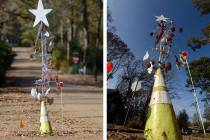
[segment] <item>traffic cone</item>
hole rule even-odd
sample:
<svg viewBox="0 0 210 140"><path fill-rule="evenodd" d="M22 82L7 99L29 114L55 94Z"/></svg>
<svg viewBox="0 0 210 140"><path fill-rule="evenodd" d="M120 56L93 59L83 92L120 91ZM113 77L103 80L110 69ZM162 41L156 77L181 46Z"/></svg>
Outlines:
<svg viewBox="0 0 210 140"><path fill-rule="evenodd" d="M40 130L41 134L48 134L52 133L52 130L50 122L48 119L48 115L47 110L45 103L45 101L42 101L41 103L41 107L40 122L41 123Z"/></svg>
<svg viewBox="0 0 210 140"><path fill-rule="evenodd" d="M152 95L150 100L149 111L149 116L146 123L145 129L144 136L146 140L182 140L182 137L180 131L173 108L170 98L168 94L166 85L165 85L163 76L160 67L156 72L155 77L155 81L154 83Z"/></svg>
<svg viewBox="0 0 210 140"><path fill-rule="evenodd" d="M24 128L24 124L22 119L21 119L19 124L19 128Z"/></svg>

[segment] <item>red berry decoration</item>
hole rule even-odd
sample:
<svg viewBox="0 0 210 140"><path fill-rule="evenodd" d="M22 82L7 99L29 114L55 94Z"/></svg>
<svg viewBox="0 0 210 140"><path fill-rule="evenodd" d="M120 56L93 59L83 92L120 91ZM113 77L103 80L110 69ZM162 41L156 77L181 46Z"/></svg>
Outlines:
<svg viewBox="0 0 210 140"><path fill-rule="evenodd" d="M155 34L152 32L150 32L149 35L152 36Z"/></svg>
<svg viewBox="0 0 210 140"><path fill-rule="evenodd" d="M170 37L168 37L167 40L170 44L172 42L172 38Z"/></svg>
<svg viewBox="0 0 210 140"><path fill-rule="evenodd" d="M171 27L171 32L175 32L176 28L175 30L175 27Z"/></svg>
<svg viewBox="0 0 210 140"><path fill-rule="evenodd" d="M59 85L60 88L63 88L64 86L64 82L60 82Z"/></svg>
<svg viewBox="0 0 210 140"><path fill-rule="evenodd" d="M180 54L184 57L188 56L188 53L185 51L184 51Z"/></svg>
<svg viewBox="0 0 210 140"><path fill-rule="evenodd" d="M183 28L181 26L179 29L180 34L182 31L183 33Z"/></svg>
<svg viewBox="0 0 210 140"><path fill-rule="evenodd" d="M147 69L151 67L151 65L152 64L148 63L146 69L147 67Z"/></svg>

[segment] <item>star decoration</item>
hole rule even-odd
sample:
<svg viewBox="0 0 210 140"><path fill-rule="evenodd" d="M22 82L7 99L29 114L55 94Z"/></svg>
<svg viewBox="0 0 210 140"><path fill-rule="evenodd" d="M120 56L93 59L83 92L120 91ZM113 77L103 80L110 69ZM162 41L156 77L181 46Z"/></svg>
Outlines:
<svg viewBox="0 0 210 140"><path fill-rule="evenodd" d="M44 7L42 1L43 0L39 0L37 9L33 9L29 10L32 14L36 16L35 21L33 27L34 27L40 23L41 22L42 22L47 26L49 26L48 19L47 21L46 15L52 11L52 9L44 9Z"/></svg>
<svg viewBox="0 0 210 140"><path fill-rule="evenodd" d="M165 17L161 14L161 16L154 16L156 17L156 21L159 22L164 21L162 22L166 22L170 19Z"/></svg>

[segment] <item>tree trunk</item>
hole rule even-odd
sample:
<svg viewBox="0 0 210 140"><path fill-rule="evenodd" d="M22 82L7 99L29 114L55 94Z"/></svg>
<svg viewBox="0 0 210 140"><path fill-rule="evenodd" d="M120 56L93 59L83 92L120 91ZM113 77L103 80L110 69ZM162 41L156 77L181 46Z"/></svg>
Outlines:
<svg viewBox="0 0 210 140"><path fill-rule="evenodd" d="M83 62L85 66L86 60L86 52L89 45L89 40L88 42L89 38L88 40L89 36L88 31L88 19L87 4L87 0L83 0L82 3L83 1L83 25L84 39L84 49Z"/></svg>
<svg viewBox="0 0 210 140"><path fill-rule="evenodd" d="M102 10L103 12L103 1L101 0L99 0L100 9L99 13L100 15L98 21L97 37L96 40L96 59L95 70L94 75L95 73L95 81L97 82L98 67L99 61L98 63L99 58L98 57L99 50L98 47L99 49L100 39L100 34L101 36L100 32L101 34L100 30L101 32L100 28L101 30L101 25L103 13Z"/></svg>
<svg viewBox="0 0 210 140"><path fill-rule="evenodd" d="M61 45L63 45L64 41L63 36L63 21L61 21L60 32Z"/></svg>
<svg viewBox="0 0 210 140"><path fill-rule="evenodd" d="M68 26L67 37L67 60L69 63L70 59L70 43L72 40L72 24L70 23L72 23L70 19L68 19L67 22Z"/></svg>

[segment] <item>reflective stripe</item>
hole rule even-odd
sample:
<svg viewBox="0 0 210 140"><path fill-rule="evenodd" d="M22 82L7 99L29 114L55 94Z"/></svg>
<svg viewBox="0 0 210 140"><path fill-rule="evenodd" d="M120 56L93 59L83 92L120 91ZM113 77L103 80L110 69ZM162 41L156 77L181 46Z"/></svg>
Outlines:
<svg viewBox="0 0 210 140"><path fill-rule="evenodd" d="M161 81L161 83L159 80L155 80L159 82L158 83L154 83L154 87L156 87L165 86L164 82Z"/></svg>
<svg viewBox="0 0 210 140"><path fill-rule="evenodd" d="M166 86L164 82L164 79L162 74L161 69L158 69L156 72L155 77L154 75L155 79L154 85L153 89L152 94L150 101L150 105L156 104L160 104L162 103L167 104L171 104L171 101L169 96L168 95L167 91L168 91Z"/></svg>
<svg viewBox="0 0 210 140"><path fill-rule="evenodd" d="M40 120L41 123L46 122L48 122L48 118L47 111L45 104L45 103L43 100L41 103L41 107Z"/></svg>
<svg viewBox="0 0 210 140"><path fill-rule="evenodd" d="M45 107L42 107L41 110L41 114L47 114L47 111Z"/></svg>
<svg viewBox="0 0 210 140"><path fill-rule="evenodd" d="M45 106L45 102L43 100L41 103L41 114L47 114L47 110Z"/></svg>
<svg viewBox="0 0 210 140"><path fill-rule="evenodd" d="M153 92L151 97L150 104L150 105L162 103L168 104L172 104L171 103L170 97L169 97L167 92L165 91L155 91L157 92Z"/></svg>
<svg viewBox="0 0 210 140"><path fill-rule="evenodd" d="M155 75L155 78L154 87L161 86L165 86L164 80L162 76L159 76Z"/></svg>
<svg viewBox="0 0 210 140"><path fill-rule="evenodd" d="M46 114L41 114L40 117L48 117L48 115Z"/></svg>
<svg viewBox="0 0 210 140"><path fill-rule="evenodd" d="M153 92L162 91L168 91L166 86L156 86L158 87L153 87Z"/></svg>
<svg viewBox="0 0 210 140"><path fill-rule="evenodd" d="M43 122L48 122L48 118L46 117L41 117L40 120L41 124Z"/></svg>

